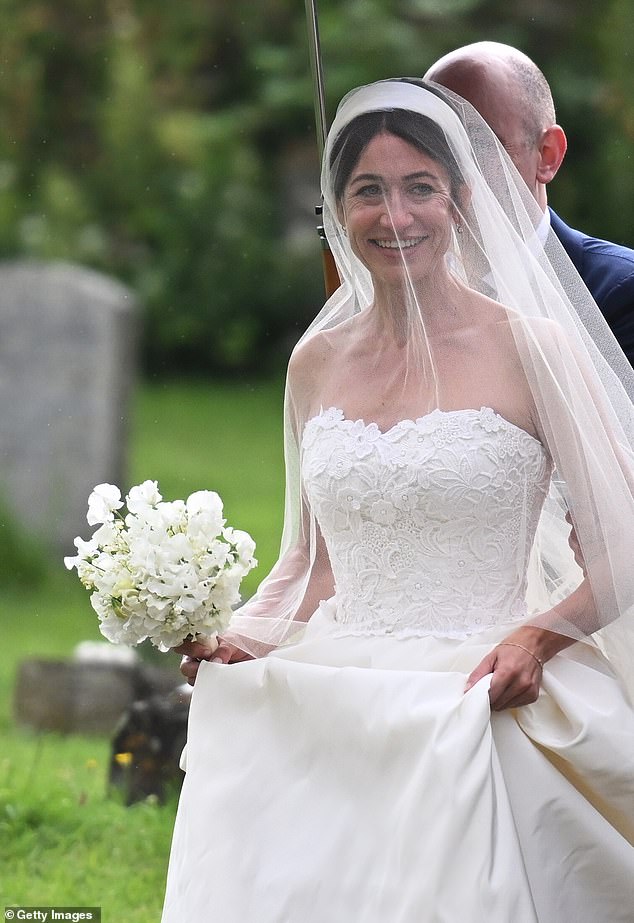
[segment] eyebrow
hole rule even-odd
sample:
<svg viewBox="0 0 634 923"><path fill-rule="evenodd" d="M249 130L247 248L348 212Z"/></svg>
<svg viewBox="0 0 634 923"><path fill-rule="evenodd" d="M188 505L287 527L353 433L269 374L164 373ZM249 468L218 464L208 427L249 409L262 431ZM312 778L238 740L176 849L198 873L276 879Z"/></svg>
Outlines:
<svg viewBox="0 0 634 923"><path fill-rule="evenodd" d="M404 176L402 179L406 181L423 178L430 178L438 181L438 176L430 171L419 171ZM355 183L361 181L375 181L383 179L382 175L365 173L366 174L358 174L351 179L351 183Z"/></svg>

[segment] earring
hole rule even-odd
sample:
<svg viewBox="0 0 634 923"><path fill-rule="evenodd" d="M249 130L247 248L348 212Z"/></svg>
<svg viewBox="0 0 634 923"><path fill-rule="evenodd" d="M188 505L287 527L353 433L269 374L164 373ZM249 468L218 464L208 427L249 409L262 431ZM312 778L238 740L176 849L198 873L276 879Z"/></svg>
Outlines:
<svg viewBox="0 0 634 923"><path fill-rule="evenodd" d="M460 223L456 223L456 231L458 234L462 234L462 226Z"/></svg>

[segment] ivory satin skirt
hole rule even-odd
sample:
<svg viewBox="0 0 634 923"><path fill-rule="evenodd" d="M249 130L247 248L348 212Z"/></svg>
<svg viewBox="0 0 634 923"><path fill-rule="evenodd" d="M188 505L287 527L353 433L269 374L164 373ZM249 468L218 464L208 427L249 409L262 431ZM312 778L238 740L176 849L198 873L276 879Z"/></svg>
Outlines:
<svg viewBox="0 0 634 923"><path fill-rule="evenodd" d="M502 626L462 641L437 638L331 637L326 616L317 612L303 641L260 660L231 665L201 664L192 700L184 781L171 849L163 923L536 923L634 923L634 713L600 653L589 645L576 644L547 663L538 702L524 708L491 714L487 677L464 695L465 677L507 632Z"/></svg>

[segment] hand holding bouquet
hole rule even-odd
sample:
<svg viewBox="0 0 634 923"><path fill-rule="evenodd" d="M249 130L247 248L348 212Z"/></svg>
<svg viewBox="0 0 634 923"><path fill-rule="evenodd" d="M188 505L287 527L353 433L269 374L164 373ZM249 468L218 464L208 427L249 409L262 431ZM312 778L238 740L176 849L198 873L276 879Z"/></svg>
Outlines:
<svg viewBox="0 0 634 923"><path fill-rule="evenodd" d="M124 502L118 487L108 484L97 485L89 497L87 519L89 524L98 526L90 540L74 539L78 554L64 559L67 569L75 567L82 583L91 593L91 605L99 616L101 633L112 642L134 645L148 639L160 650L166 651L199 634L206 635L222 632L228 625L234 605L240 601L239 587L242 577L255 566L255 544L247 533L226 526L221 498L213 491L197 491L185 500L163 501L156 481L148 481L130 490Z"/></svg>

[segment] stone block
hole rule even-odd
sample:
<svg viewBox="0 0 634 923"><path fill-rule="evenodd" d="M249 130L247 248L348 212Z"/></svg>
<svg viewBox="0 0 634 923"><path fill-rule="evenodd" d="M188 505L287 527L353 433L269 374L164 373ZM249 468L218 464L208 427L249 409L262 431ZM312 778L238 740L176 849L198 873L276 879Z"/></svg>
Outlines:
<svg viewBox="0 0 634 923"><path fill-rule="evenodd" d="M62 733L113 734L121 718L135 701L154 695L165 699L182 681L178 659L166 657L166 666L147 665L141 662L126 662L90 660L72 660L37 658L25 660L19 664L14 692L14 718L18 724L42 731L56 731Z"/></svg>
<svg viewBox="0 0 634 923"><path fill-rule="evenodd" d="M129 399L135 376L135 355L137 312L133 294L120 283L86 268L61 263L12 262L0 264L0 495L21 525L37 534L56 553L72 554L74 536L91 532L85 520L88 494L97 483L108 481L123 486Z"/></svg>

